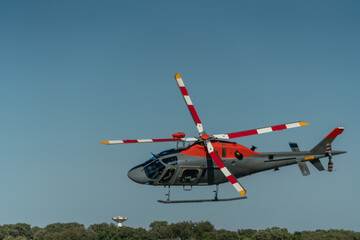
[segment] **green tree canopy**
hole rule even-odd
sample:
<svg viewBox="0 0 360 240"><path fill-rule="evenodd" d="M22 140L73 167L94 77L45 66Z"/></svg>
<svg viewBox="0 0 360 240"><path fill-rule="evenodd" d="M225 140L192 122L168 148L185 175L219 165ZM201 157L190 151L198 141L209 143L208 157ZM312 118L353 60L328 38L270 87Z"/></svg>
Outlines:
<svg viewBox="0 0 360 240"><path fill-rule="evenodd" d="M218 230L208 221L195 223L190 221L169 224L165 221L154 221L149 226L149 230L141 228L123 227L119 228L114 224L103 223L90 225L87 229L84 225L77 223L56 223L50 224L43 228L34 226L33 228L28 224L23 223L11 224L7 224L0 226L0 240L180 240L274 240L360 240L360 233L347 230L337 230L333 229L327 230L305 231L298 231L292 234L285 228L273 227L262 230L242 229L235 231L231 231L222 229Z"/></svg>
<svg viewBox="0 0 360 240"><path fill-rule="evenodd" d="M15 239L19 237L24 237L27 239L33 239L33 233L30 225L28 224L22 223L19 223L15 224L7 224L0 226L0 239L4 239L7 237L12 237Z"/></svg>

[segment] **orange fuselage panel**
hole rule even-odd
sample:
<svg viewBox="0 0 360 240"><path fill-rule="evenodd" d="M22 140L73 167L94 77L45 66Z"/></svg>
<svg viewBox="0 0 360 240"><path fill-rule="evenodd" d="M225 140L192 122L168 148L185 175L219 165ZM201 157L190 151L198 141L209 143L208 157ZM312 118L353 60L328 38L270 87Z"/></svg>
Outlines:
<svg viewBox="0 0 360 240"><path fill-rule="evenodd" d="M236 143L220 142L212 142L212 144L215 150L220 157L220 158L225 159L232 159L236 158L235 156L235 152L237 151L242 154L244 158L255 155L260 154L260 152L256 152L242 145ZM207 151L205 147L199 144L194 144L185 150L179 153L186 155L194 156L199 157L208 157Z"/></svg>

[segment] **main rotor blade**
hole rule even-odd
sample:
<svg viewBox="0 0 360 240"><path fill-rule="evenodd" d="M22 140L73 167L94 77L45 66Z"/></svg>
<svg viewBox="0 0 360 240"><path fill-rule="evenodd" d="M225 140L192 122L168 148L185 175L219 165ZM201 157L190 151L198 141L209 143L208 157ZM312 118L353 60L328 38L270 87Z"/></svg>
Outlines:
<svg viewBox="0 0 360 240"><path fill-rule="evenodd" d="M230 139L248 136L253 135L261 134L270 132L283 130L291 128L300 127L305 125L309 125L309 124L305 122L299 121L300 122L296 122L279 125L262 128L244 131L237 132L225 134L218 134L212 135L217 139Z"/></svg>
<svg viewBox="0 0 360 240"><path fill-rule="evenodd" d="M200 120L198 115L195 109L187 90L181 77L179 73L178 72L175 76L176 81L179 87L181 93L193 119L195 123L200 136L204 133L204 132L201 120Z"/></svg>
<svg viewBox="0 0 360 240"><path fill-rule="evenodd" d="M143 143L162 142L167 142L186 141L196 141L199 139L195 138L170 138L168 139L145 139L127 140L114 140L104 141L100 141L100 143L108 145L120 144L133 143Z"/></svg>
<svg viewBox="0 0 360 240"><path fill-rule="evenodd" d="M241 195L244 196L246 192L245 190L236 179L230 172L226 167L219 156L218 155L214 150L214 148L211 143L212 142L208 142L207 145L207 149L210 156L214 161L228 180Z"/></svg>

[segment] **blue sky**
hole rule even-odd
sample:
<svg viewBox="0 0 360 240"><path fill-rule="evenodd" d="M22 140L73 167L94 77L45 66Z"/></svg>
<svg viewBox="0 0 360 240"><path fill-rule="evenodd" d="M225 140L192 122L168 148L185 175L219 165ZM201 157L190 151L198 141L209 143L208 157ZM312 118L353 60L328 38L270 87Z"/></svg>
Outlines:
<svg viewBox="0 0 360 240"><path fill-rule="evenodd" d="M360 3L356 1L197 1L19 1L0 2L0 89L1 129L0 208L0 224L23 222L41 226L56 222L78 222L87 225L103 222L111 222L111 217L121 215L129 218L125 225L146 228L154 219L171 222L209 220L218 228L234 230L244 228L260 229L274 226L285 227L291 231L339 228L359 231L360 212L359 199L360 165L356 151L358 147L359 121ZM346 129L333 144L333 149L348 150L348 154L334 157L334 173L319 172L310 165L311 176L303 177L296 165L239 179L247 190L248 200L234 202L174 205L160 205L156 200L165 198L166 189L136 184L127 178L127 170L151 157L151 153L174 147L173 143L103 146L98 140L145 138L166 138L179 131L185 132L189 137L198 135L173 77L176 72L180 72L206 130L211 134L237 131L301 120L309 122L309 126L280 132L238 139L236 141L246 146L256 145L259 151L289 151L288 141L296 141L301 149L308 150L336 127L342 126ZM172 188L172 198L207 198L213 196L213 187L195 187L192 192L185 192L180 188ZM233 197L237 194L229 183L220 186L220 197Z"/></svg>

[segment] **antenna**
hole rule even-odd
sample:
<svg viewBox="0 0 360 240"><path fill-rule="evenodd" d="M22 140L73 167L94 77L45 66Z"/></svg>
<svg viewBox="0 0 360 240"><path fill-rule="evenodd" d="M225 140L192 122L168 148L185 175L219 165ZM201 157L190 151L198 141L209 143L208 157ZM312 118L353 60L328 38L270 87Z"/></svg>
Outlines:
<svg viewBox="0 0 360 240"><path fill-rule="evenodd" d="M117 221L117 226L120 227L122 227L122 223L128 219L129 218L119 216L118 217L114 217L111 219L115 221L116 223Z"/></svg>

